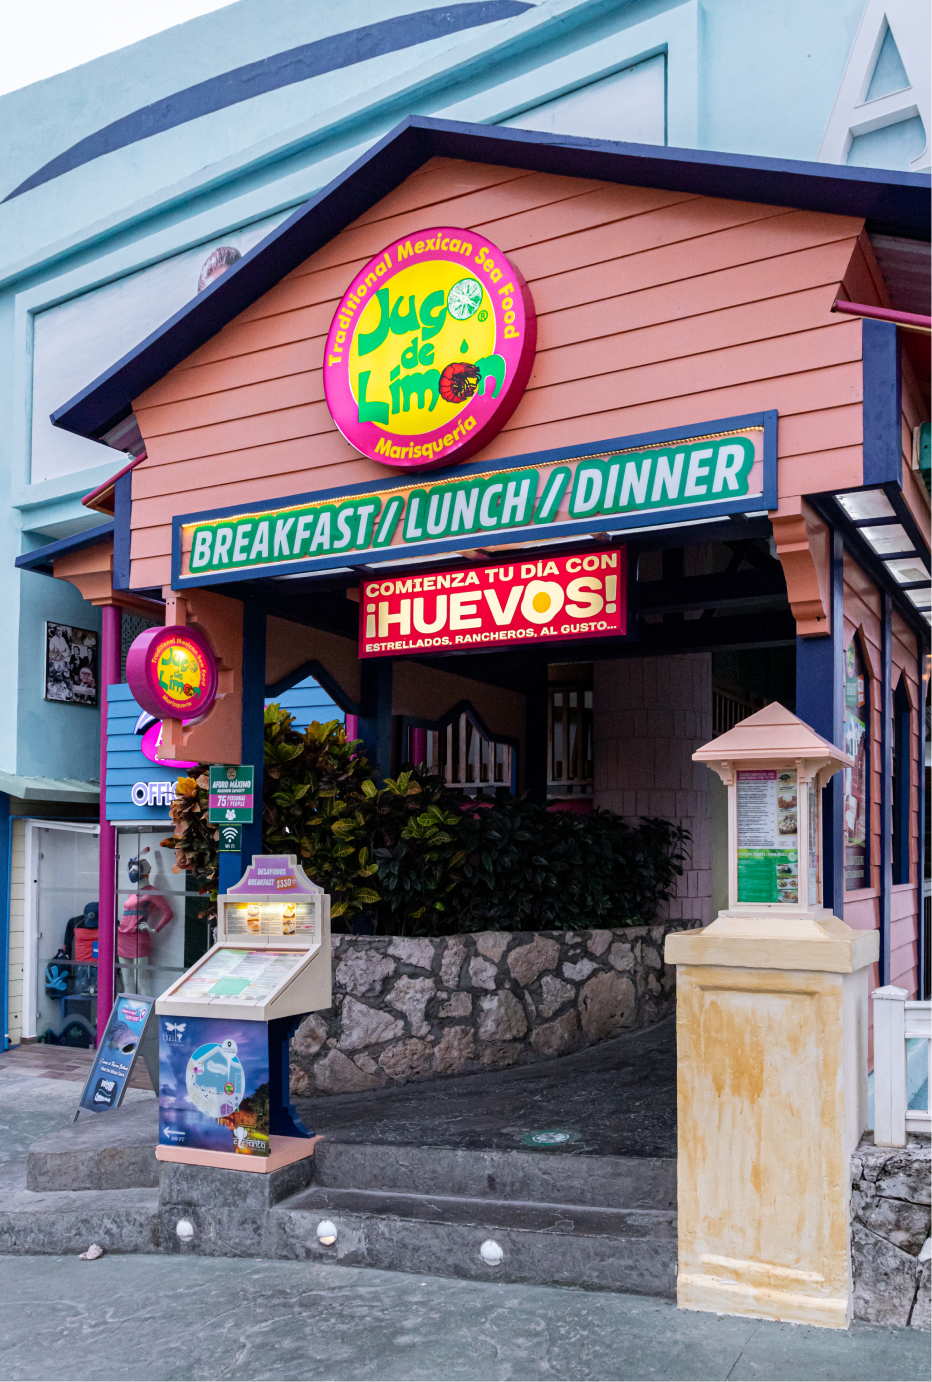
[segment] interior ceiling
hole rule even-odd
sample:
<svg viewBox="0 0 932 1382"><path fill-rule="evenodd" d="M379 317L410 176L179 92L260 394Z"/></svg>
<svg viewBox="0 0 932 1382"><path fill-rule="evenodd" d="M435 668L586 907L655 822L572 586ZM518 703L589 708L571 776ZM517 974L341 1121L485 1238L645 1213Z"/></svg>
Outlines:
<svg viewBox="0 0 932 1382"><path fill-rule="evenodd" d="M908 312L927 317L932 309L932 247L929 243L906 238L875 233L870 238L894 310ZM927 408L932 400L930 396L930 336L926 334L905 330L899 332L900 341L911 364L920 394Z"/></svg>

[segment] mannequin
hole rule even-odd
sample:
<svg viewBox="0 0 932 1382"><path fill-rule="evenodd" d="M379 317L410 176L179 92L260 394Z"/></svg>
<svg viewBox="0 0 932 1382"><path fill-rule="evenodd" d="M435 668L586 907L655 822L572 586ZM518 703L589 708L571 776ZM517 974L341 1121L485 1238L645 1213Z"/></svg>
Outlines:
<svg viewBox="0 0 932 1382"><path fill-rule="evenodd" d="M164 929L173 918L173 910L169 902L149 881L151 869L150 863L141 857L129 859L128 870L129 882L137 885L137 891L127 897L117 931L117 953L126 992L144 994L152 946L152 936ZM149 853L148 846L142 853Z"/></svg>

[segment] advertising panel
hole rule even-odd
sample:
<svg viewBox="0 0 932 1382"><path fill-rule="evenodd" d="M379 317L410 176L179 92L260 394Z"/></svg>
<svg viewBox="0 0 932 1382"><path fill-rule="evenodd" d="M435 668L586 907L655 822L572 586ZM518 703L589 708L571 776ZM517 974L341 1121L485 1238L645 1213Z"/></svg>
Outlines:
<svg viewBox="0 0 932 1382"><path fill-rule="evenodd" d="M350 487L245 510L176 518L172 578L181 585L237 579L245 572L266 575L345 568L355 561L366 563L474 548L591 534L593 530L610 531L751 512L764 512L776 504L776 413L767 413L637 438L621 439L592 448L565 448L483 466L451 474L437 480Z"/></svg>
<svg viewBox="0 0 932 1382"><path fill-rule="evenodd" d="M205 714L213 704L217 692L218 674L216 659L204 636L195 629L173 626L148 628L138 635L127 653L126 678L132 694L143 710L158 718L192 719Z"/></svg>
<svg viewBox="0 0 932 1382"><path fill-rule="evenodd" d="M115 1002L103 1038L97 1050L92 1068L80 1099L79 1108L95 1112L111 1110L121 1104L135 1062L139 1055L155 999L123 992Z"/></svg>
<svg viewBox="0 0 932 1382"><path fill-rule="evenodd" d="M269 1156L269 1074L267 1025L260 1022L176 1016L159 1018L160 1145L254 1156Z"/></svg>
<svg viewBox="0 0 932 1382"><path fill-rule="evenodd" d="M796 770L738 770L737 778L738 901L748 903L774 903L795 904L799 902L799 861L797 775Z"/></svg>
<svg viewBox="0 0 932 1382"><path fill-rule="evenodd" d="M360 658L451 649L616 636L626 631L626 555L623 548L483 566L458 567L423 575L407 573L383 580L367 581L361 586L359 654Z"/></svg>
<svg viewBox="0 0 932 1382"><path fill-rule="evenodd" d="M536 319L531 294L519 271L496 246L474 231L436 226L392 243L359 271L336 310L325 347L324 384L327 403L335 423L348 441L365 455L395 469L420 471L462 460L478 451L502 428L522 396L533 364L536 341Z"/></svg>
<svg viewBox="0 0 932 1382"><path fill-rule="evenodd" d="M98 632L56 623L46 623L46 643L44 700L95 707L98 703Z"/></svg>

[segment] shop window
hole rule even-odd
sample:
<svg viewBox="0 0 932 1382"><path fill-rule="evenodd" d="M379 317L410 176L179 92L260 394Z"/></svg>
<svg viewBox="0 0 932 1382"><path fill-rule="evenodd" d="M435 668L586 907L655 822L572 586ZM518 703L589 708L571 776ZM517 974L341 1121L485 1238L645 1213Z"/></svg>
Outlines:
<svg viewBox="0 0 932 1382"><path fill-rule="evenodd" d="M171 873L175 858L173 849L162 848L160 843L168 829L165 824L152 827L120 827L117 832L116 957L115 990L157 996L208 950L213 938L212 927L207 919L208 899L197 894L194 882L186 872Z"/></svg>
<svg viewBox="0 0 932 1382"><path fill-rule="evenodd" d="M25 836L27 889L25 899L26 965L27 981L24 994L24 1036L35 1036L41 1042L88 1048L94 1045L97 1022L97 970L99 865L97 825L27 821Z"/></svg>
<svg viewBox="0 0 932 1382"><path fill-rule="evenodd" d="M893 713L893 774L891 786L892 800L892 874L894 883L901 884L910 882L910 856L909 843L911 755L910 751L911 713L905 677L901 675L894 694Z"/></svg>
<svg viewBox="0 0 932 1382"><path fill-rule="evenodd" d="M497 741L481 731L470 712L465 710L454 715L446 725L436 729L413 726L408 729L408 756L410 761L440 776L448 786L473 795L478 789L502 787L514 791L516 765L514 748L506 742Z"/></svg>
<svg viewBox="0 0 932 1382"><path fill-rule="evenodd" d="M870 686L857 634L846 649L845 672L845 748L854 760L853 766L844 770L844 864L845 892L870 887L869 827L870 815L870 749L869 736L870 714Z"/></svg>
<svg viewBox="0 0 932 1382"><path fill-rule="evenodd" d="M594 775L593 720L593 689L571 683L561 684L551 683L549 687L548 736L548 798L592 796Z"/></svg>

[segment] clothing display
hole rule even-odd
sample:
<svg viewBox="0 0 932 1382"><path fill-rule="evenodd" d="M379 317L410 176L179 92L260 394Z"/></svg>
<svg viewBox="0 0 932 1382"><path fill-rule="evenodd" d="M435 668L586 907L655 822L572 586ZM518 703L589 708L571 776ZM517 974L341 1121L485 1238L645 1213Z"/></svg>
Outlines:
<svg viewBox="0 0 932 1382"><path fill-rule="evenodd" d="M161 893L146 885L127 897L117 931L117 954L121 962L125 959L149 958L152 950L152 936L163 930L173 918L174 913L171 904Z"/></svg>
<svg viewBox="0 0 932 1382"><path fill-rule="evenodd" d="M73 959L81 964L97 964L97 957L94 948L98 941L99 934L98 921L99 907L97 902L86 904L82 917L74 920L74 928L70 920L66 929L66 946L68 938L68 931L71 930L73 941Z"/></svg>

